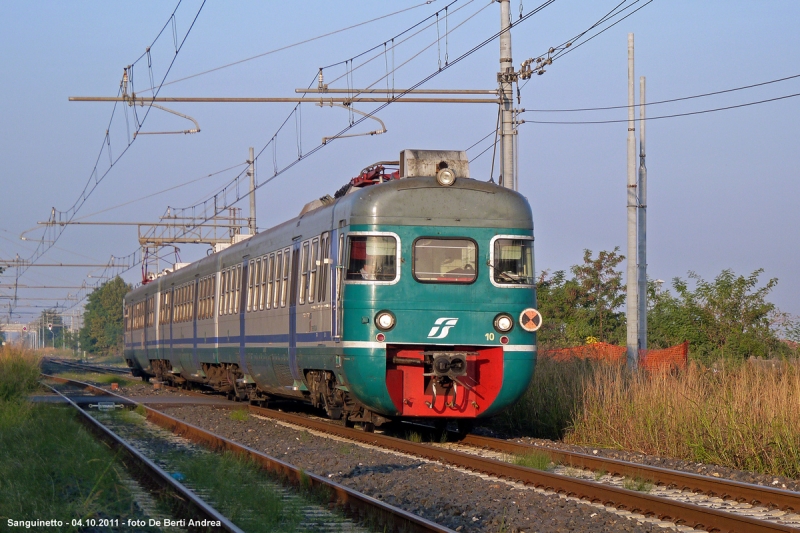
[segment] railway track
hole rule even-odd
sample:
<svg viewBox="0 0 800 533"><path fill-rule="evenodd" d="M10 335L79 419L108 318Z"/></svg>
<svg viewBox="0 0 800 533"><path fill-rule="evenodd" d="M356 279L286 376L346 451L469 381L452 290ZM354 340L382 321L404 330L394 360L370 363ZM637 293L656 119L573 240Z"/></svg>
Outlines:
<svg viewBox="0 0 800 533"><path fill-rule="evenodd" d="M70 368L102 373L129 376L131 375L130 370L123 368L104 365L98 365L76 361L63 359L51 358L46 358L45 361L54 364Z"/></svg>
<svg viewBox="0 0 800 533"><path fill-rule="evenodd" d="M521 482L536 487L610 507L649 516L702 530L749 533L796 532L800 530L791 526L658 496L579 478L528 468L500 460L430 444L413 442L399 438L337 426L326 421L254 406L249 406L251 413L385 449L389 449L497 477ZM730 481L618 461L551 450L553 459L560 460L577 468L597 468L601 470L639 477L649 477L652 481L737 501L752 502L771 508L795 510L800 509L800 495L789 491ZM540 448L476 436L469 436L458 445L494 449L506 453L523 454Z"/></svg>
<svg viewBox="0 0 800 533"><path fill-rule="evenodd" d="M169 495L168 500L174 516L189 523L190 520L214 524L209 527L201 526L188 528L192 531L203 531L222 530L234 533L245 533L219 512L178 481L109 428L100 422L66 395L54 387L44 384L79 413L81 423L94 435L120 454L120 459L127 469L141 484L155 492ZM101 394L107 394L101 389Z"/></svg>
<svg viewBox="0 0 800 533"><path fill-rule="evenodd" d="M191 441L217 451L228 451L251 460L266 470L273 473L297 486L304 486L309 489L326 491L330 496L330 503L342 509L347 515L368 520L384 531L400 531L414 533L455 533L454 531L326 479L298 468L290 464L205 430L184 422L143 404L139 404L145 409L147 419L155 424ZM45 379L72 385L99 395L103 395L123 403L132 404L131 400L123 396L112 393L102 388L86 383L55 376L43 375ZM78 409L90 420L96 424L101 425L72 401L71 405Z"/></svg>
<svg viewBox="0 0 800 533"><path fill-rule="evenodd" d="M249 405L251 413L313 430L380 447L523 483L611 507L658 518L699 529L738 532L796 532L800 529L784 524L777 523L774 516L769 520L740 515L694 503L644 493L569 475L565 475L522 467L497 458L481 457L481 450L518 456L523 456L532 452L546 454L553 463L576 469L646 480L653 485L707 495L710 503L728 501L785 512L800 512L800 495L796 492L672 470L640 464L468 434L460 443L446 446L417 443L389 436L342 427L325 420Z"/></svg>

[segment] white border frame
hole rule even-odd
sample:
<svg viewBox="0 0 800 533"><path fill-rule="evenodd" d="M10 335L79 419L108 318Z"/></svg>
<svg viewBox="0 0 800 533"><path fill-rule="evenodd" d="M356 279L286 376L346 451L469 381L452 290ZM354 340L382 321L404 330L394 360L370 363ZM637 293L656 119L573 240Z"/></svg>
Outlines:
<svg viewBox="0 0 800 533"><path fill-rule="evenodd" d="M391 236L395 238L397 243L396 252L396 277L391 281L365 280L350 280L346 279L347 269L349 265L349 253L346 253L342 259L348 259L348 265L344 265L342 282L347 284L362 285L393 285L398 283L401 278L401 255L402 241L397 233L391 232L356 231L346 233L345 245L349 247L349 236Z"/></svg>
<svg viewBox="0 0 800 533"><path fill-rule="evenodd" d="M494 246L497 239L511 239L535 241L534 237L525 235L496 235L490 240L489 261L488 269L489 273L490 281L495 287L507 289L516 289L523 288L528 289L535 288L535 284L500 284L494 281ZM535 257L532 256L532 267L535 273Z"/></svg>

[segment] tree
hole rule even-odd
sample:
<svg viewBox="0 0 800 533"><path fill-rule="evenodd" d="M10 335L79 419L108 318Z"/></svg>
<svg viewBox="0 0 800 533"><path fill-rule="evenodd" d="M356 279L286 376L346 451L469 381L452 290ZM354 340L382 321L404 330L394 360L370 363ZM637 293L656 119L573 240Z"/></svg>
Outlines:
<svg viewBox="0 0 800 533"><path fill-rule="evenodd" d="M610 251L599 251L597 258L593 258L591 250L584 250L583 264L570 267L574 277L568 280L564 271L557 271L551 275L548 271L543 271L536 283L538 305L544 320L538 335L539 342L546 347L564 347L584 344L590 336L604 342L620 342L624 337L625 316L619 309L626 299L622 282L622 272L615 269L625 257L618 254L619 248Z"/></svg>
<svg viewBox="0 0 800 533"><path fill-rule="evenodd" d="M704 361L721 357L741 360L749 356L769 356L783 353L786 349L780 342L773 326L779 313L774 304L766 301L768 295L778 282L776 278L769 279L763 286L759 286L759 278L764 269L759 269L747 276L733 274L733 270L725 269L711 282L704 280L694 272L689 273L689 279L694 281L695 289L691 289L688 282L680 278L673 279L674 297L668 290L660 293L651 289L652 305L648 313L648 343L653 347L672 345L689 339L692 355Z"/></svg>
<svg viewBox="0 0 800 533"><path fill-rule="evenodd" d="M79 336L82 349L90 353L101 355L108 355L121 352L122 348L124 328L123 319L123 299L125 295L132 287L124 282L119 276L105 283L89 294L84 313L83 324Z"/></svg>
<svg viewBox="0 0 800 533"><path fill-rule="evenodd" d="M625 289L622 283L622 272L615 269L626 257L619 254L619 247L615 247L612 252L600 251L596 259L592 259L592 250L584 249L583 265L573 266L571 270L575 275L575 280L580 288L580 295L579 304L585 311L586 317L595 337L601 342L620 341L620 330L625 326L625 314L618 309L625 303Z"/></svg>

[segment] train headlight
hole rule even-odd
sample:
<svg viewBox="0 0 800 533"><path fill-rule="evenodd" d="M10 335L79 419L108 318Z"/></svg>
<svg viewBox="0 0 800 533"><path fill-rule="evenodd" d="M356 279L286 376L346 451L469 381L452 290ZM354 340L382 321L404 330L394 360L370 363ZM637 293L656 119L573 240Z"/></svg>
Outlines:
<svg viewBox="0 0 800 533"><path fill-rule="evenodd" d="M436 178L439 185L444 186L451 186L455 182L456 178L455 173L451 169L447 168L441 168L437 173Z"/></svg>
<svg viewBox="0 0 800 533"><path fill-rule="evenodd" d="M526 308L520 315L520 325L525 331L534 332L540 328L542 324L542 317L538 310L531 308Z"/></svg>
<svg viewBox="0 0 800 533"><path fill-rule="evenodd" d="M513 318L509 314L501 313L496 316L494 320L494 327L498 332L503 333L509 332L513 328L514 324Z"/></svg>
<svg viewBox="0 0 800 533"><path fill-rule="evenodd" d="M390 311L379 311L375 318L375 323L378 328L385 331L392 329L394 327L396 322L395 317Z"/></svg>

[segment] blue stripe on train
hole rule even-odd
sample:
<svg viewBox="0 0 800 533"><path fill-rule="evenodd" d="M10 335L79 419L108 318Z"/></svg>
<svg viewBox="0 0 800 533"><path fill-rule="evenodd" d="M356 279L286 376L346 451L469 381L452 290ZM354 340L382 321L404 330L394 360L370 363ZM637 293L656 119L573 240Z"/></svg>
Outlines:
<svg viewBox="0 0 800 533"><path fill-rule="evenodd" d="M219 337L194 338L163 340L159 341L153 340L149 340L145 343L148 347L169 346L193 346L196 340L197 347L220 344L241 344L242 340L241 336L235 335ZM290 335L286 334L277 334L275 335L246 335L244 339L244 344L255 343L265 343L288 344ZM297 343L324 342L332 340L331 332L313 332L311 333L296 333ZM134 348L141 345L140 341L134 343L127 343L125 347Z"/></svg>

